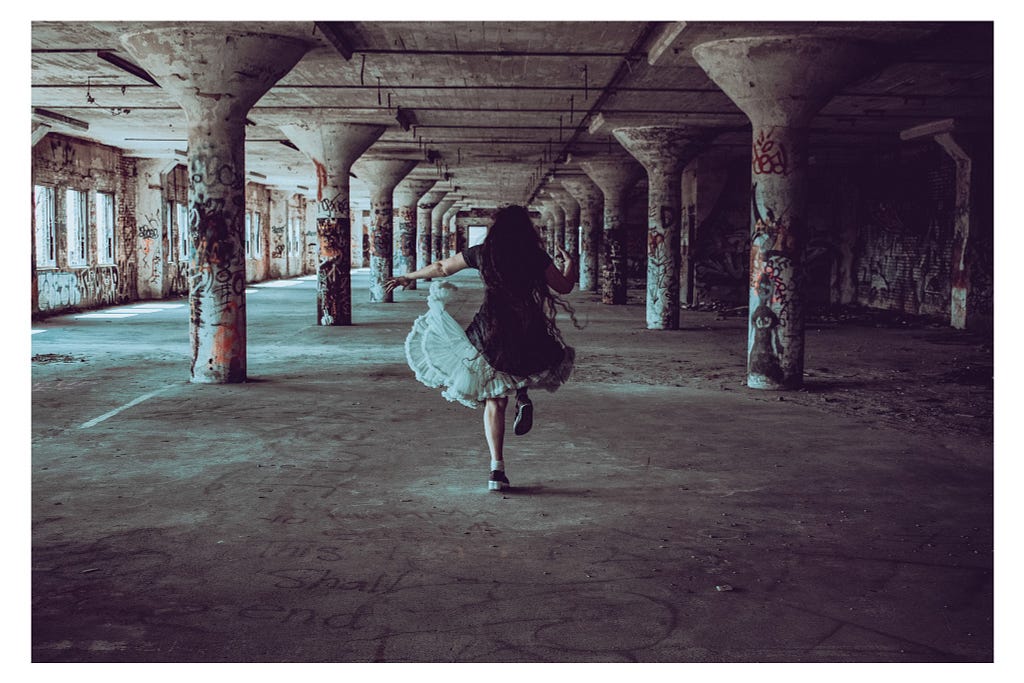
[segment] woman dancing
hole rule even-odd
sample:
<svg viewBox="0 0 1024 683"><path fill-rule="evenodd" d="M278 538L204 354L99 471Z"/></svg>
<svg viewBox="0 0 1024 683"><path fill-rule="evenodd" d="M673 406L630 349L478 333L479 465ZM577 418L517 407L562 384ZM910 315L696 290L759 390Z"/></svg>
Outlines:
<svg viewBox="0 0 1024 683"><path fill-rule="evenodd" d="M557 252L564 265L559 269L545 251L526 207L510 206L497 210L492 226L481 244L407 274L385 281L386 291L408 286L414 279L447 277L467 268L479 269L485 286L484 302L465 331L443 308L457 288L444 281L433 281L428 298L429 311L416 320L405 344L407 359L418 380L431 388L444 387L443 397L474 408L484 403L484 431L491 458L488 490L501 491L511 487L505 472L503 453L506 408L510 394L517 394L514 433L520 436L528 432L532 426L533 406L527 391L530 387L554 391L571 375L576 351L565 344L555 321L558 307L566 311L578 327L572 307L551 291L567 295L575 286L578 268L569 253L559 246Z"/></svg>

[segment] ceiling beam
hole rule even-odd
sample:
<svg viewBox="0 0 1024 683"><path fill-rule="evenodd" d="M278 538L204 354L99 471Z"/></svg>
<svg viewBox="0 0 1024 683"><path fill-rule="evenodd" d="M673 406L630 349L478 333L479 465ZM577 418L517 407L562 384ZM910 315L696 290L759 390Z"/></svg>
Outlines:
<svg viewBox="0 0 1024 683"><path fill-rule="evenodd" d="M314 22L314 25L335 48L343 57L347 61L351 60L354 51L348 41L335 25L335 22Z"/></svg>
<svg viewBox="0 0 1024 683"><path fill-rule="evenodd" d="M99 58L104 60L118 68L158 87L160 86L153 77L141 67L123 58L111 51L99 50L96 54Z"/></svg>

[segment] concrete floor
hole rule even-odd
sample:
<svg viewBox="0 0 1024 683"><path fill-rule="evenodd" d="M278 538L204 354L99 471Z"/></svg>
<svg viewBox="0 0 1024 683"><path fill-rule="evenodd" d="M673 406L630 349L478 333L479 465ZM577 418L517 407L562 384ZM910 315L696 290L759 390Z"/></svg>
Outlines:
<svg viewBox="0 0 1024 683"><path fill-rule="evenodd" d="M745 317L684 310L682 330L646 331L642 304L603 307L591 293L569 295L587 327L562 326L580 356L575 378L556 394L536 394L536 427L525 437L507 436L509 493L489 493L481 413L446 401L414 380L404 361L403 340L413 319L425 310L426 288L397 294L393 305L369 305L365 270L353 273L354 326L323 328L315 324L315 280L298 279L257 286L248 298L250 382L240 385L190 385L187 303L118 319L57 317L33 323L32 352L32 659L39 662L981 662L993 660L993 484L991 340L937 326L827 319L807 327L807 390L782 394L744 388ZM458 318L468 321L482 292L473 272L453 278L468 296Z"/></svg>

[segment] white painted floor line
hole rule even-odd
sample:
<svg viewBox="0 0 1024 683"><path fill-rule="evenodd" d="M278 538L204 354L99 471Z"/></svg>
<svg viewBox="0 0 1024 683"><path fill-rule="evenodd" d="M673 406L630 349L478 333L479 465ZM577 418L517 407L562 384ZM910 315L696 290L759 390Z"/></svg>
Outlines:
<svg viewBox="0 0 1024 683"><path fill-rule="evenodd" d="M298 278L301 281L315 281L319 278L318 277L317 275L307 275L309 276L305 276Z"/></svg>
<svg viewBox="0 0 1024 683"><path fill-rule="evenodd" d="M123 411L159 394L170 389L174 385L171 385L146 394L135 399L122 406L80 425L80 429L90 428L118 414Z"/></svg>
<svg viewBox="0 0 1024 683"><path fill-rule="evenodd" d="M156 303L155 303L149 303L145 304L138 304L132 308L142 308L165 309L171 309L180 308L185 306L185 304Z"/></svg>
<svg viewBox="0 0 1024 683"><path fill-rule="evenodd" d="M32 335L42 333L48 331L46 330L31 330Z"/></svg>
<svg viewBox="0 0 1024 683"><path fill-rule="evenodd" d="M246 289L245 292L247 294L257 293L260 290L254 289Z"/></svg>
<svg viewBox="0 0 1024 683"><path fill-rule="evenodd" d="M159 312L164 309L140 307L132 307L128 308L123 308L111 309L104 313L130 313L134 314L151 313Z"/></svg>
<svg viewBox="0 0 1024 683"><path fill-rule="evenodd" d="M272 281L254 284L254 287L262 288L285 287L293 286L299 284L299 281L289 280L282 280L278 281Z"/></svg>
<svg viewBox="0 0 1024 683"><path fill-rule="evenodd" d="M116 319L132 317L139 314L136 313L92 313L74 316L77 319Z"/></svg>

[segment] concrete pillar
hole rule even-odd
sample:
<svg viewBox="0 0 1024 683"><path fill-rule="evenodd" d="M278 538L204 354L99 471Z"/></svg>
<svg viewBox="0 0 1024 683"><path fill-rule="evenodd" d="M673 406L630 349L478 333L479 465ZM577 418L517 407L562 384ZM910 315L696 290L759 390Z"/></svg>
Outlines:
<svg viewBox="0 0 1024 683"><path fill-rule="evenodd" d="M443 190L431 190L422 196L417 205L417 230L418 234L417 243L416 269L421 269L433 262L432 256L433 238L433 227L432 214L434 209L447 192ZM425 280L430 281L430 277Z"/></svg>
<svg viewBox="0 0 1024 683"><path fill-rule="evenodd" d="M318 207L317 224L319 251L317 270L317 324L321 326L351 326L351 311L352 215L350 211L350 169L353 164L385 131L386 127L378 125L320 121L309 121L301 123L281 126L283 132L315 165L318 183L317 192Z"/></svg>
<svg viewBox="0 0 1024 683"><path fill-rule="evenodd" d="M384 286L385 282L393 276L394 267L393 256L393 194L397 185L416 165L418 161L403 159L362 159L354 164L354 173L369 186L373 217L370 238L370 270L369 299L371 303L393 303L393 292L386 292Z"/></svg>
<svg viewBox="0 0 1024 683"><path fill-rule="evenodd" d="M600 272L602 303L619 305L627 302L627 277L626 242L622 223L625 209L624 202L625 194L639 178L643 168L633 160L616 157L609 157L581 161L581 168L602 191L604 202L601 263Z"/></svg>
<svg viewBox="0 0 1024 683"><path fill-rule="evenodd" d="M549 254L553 257L557 254L555 247L556 244L564 244L565 240L565 212L561 205L548 189L540 201L545 208L546 222L547 227L546 236L546 247Z"/></svg>
<svg viewBox="0 0 1024 683"><path fill-rule="evenodd" d="M709 150L694 158L684 167L682 185L682 223L680 239L680 304L694 306L698 304L697 281L696 244L698 232L712 214L718 204L729 177L731 156L721 152Z"/></svg>
<svg viewBox="0 0 1024 683"><path fill-rule="evenodd" d="M453 254L461 252L466 248L467 240L467 230L465 224L459 220L457 211L451 220L451 227L453 235Z"/></svg>
<svg viewBox="0 0 1024 683"><path fill-rule="evenodd" d="M442 243L442 258L447 258L455 254L455 238L453 222L456 215L461 208L460 206L454 204L447 209L442 218L442 232L443 236Z"/></svg>
<svg viewBox="0 0 1024 683"><path fill-rule="evenodd" d="M166 159L137 159L136 164L136 196L135 211L137 227L136 241L137 289L140 299L159 299L163 297L164 267L166 255L163 249L163 236L168 231L162 191L163 176L169 164Z"/></svg>
<svg viewBox="0 0 1024 683"><path fill-rule="evenodd" d="M646 315L648 329L679 329L679 277L682 192L682 170L689 158L696 136L695 132L684 129L659 126L617 127L612 133L623 147L645 167L648 177L648 211Z"/></svg>
<svg viewBox="0 0 1024 683"><path fill-rule="evenodd" d="M598 291L602 219L603 196L600 188L585 175L571 178L563 178L562 184L578 203L580 210L580 232L579 259L580 271L579 288L585 291Z"/></svg>
<svg viewBox="0 0 1024 683"><path fill-rule="evenodd" d="M394 227L395 238L394 242L395 254L393 273L399 275L417 270L417 204L421 197L437 182L433 179L417 180L406 178L394 189L395 214ZM416 283L414 279L407 289L416 289Z"/></svg>
<svg viewBox="0 0 1024 683"><path fill-rule="evenodd" d="M935 140L953 160L956 169L955 182L955 201L953 251L951 278L950 324L954 329L966 329L968 322L968 297L970 285L970 275L968 254L970 227L971 187L972 164L970 156L954 139L949 132L935 136Z"/></svg>
<svg viewBox="0 0 1024 683"><path fill-rule="evenodd" d="M431 212L431 224L432 252L431 263L438 261L444 258L445 243L445 235L444 216L455 203L455 199L444 199L435 205Z"/></svg>
<svg viewBox="0 0 1024 683"><path fill-rule="evenodd" d="M579 264L579 242L581 207L577 200L565 189L563 184L562 188L552 191L552 195L564 211L564 235L561 243L563 248L570 253L575 261Z"/></svg>
<svg viewBox="0 0 1024 683"><path fill-rule="evenodd" d="M693 58L750 119L753 129L752 164L752 224L748 340L748 387L764 389L794 389L802 385L804 356L804 298L801 262L804 238L807 182L807 128L812 118L840 87L862 75L871 67L877 48L869 43L847 39L798 36L774 36L713 41L693 47Z"/></svg>
<svg viewBox="0 0 1024 683"><path fill-rule="evenodd" d="M290 264L288 237L289 208L287 195L283 191L277 190L269 190L269 248L267 255L269 262L269 278L274 279L288 277L294 274Z"/></svg>
<svg viewBox="0 0 1024 683"><path fill-rule="evenodd" d="M128 52L185 111L188 124L188 144L190 233L193 240L190 289L191 382L202 383L239 383L247 380L244 227L245 193L245 129L247 112L311 47L308 43L289 37L227 30L202 24L163 27L124 34L120 37Z"/></svg>

